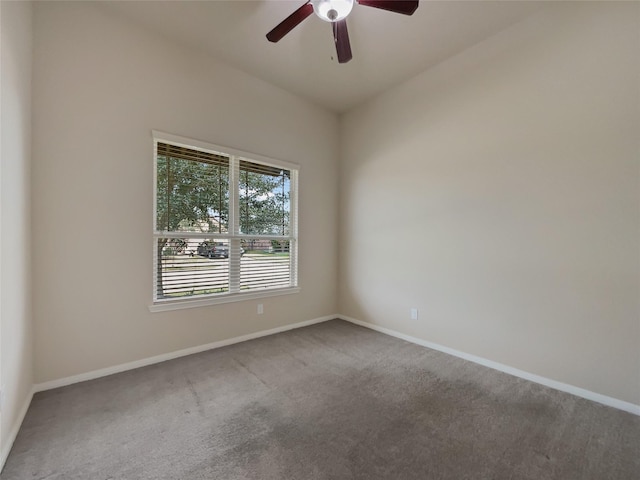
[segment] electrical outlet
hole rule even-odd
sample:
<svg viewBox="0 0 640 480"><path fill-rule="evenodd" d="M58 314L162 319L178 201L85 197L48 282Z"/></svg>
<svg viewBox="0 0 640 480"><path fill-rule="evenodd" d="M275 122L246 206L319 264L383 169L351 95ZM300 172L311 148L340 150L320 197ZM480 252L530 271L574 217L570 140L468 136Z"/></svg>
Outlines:
<svg viewBox="0 0 640 480"><path fill-rule="evenodd" d="M264 312L263 304L258 304L257 307L257 314L263 314Z"/></svg>
<svg viewBox="0 0 640 480"><path fill-rule="evenodd" d="M416 308L411 308L410 313L411 319L414 320L418 320L418 309Z"/></svg>

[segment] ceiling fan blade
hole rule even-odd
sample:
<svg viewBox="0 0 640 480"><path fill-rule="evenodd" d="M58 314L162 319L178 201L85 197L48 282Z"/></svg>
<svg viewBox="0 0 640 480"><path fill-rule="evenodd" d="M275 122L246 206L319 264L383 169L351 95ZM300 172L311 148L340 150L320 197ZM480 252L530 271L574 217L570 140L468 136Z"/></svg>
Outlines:
<svg viewBox="0 0 640 480"><path fill-rule="evenodd" d="M349 38L346 21L346 18L332 23L334 39L336 46L337 55L339 63L346 63L352 59L352 55Z"/></svg>
<svg viewBox="0 0 640 480"><path fill-rule="evenodd" d="M412 15L418 7L419 0L356 0L361 5L368 6L406 15Z"/></svg>
<svg viewBox="0 0 640 480"><path fill-rule="evenodd" d="M271 42L277 42L280 40L294 28L310 15L314 12L312 4L308 1L289 16L266 35L267 39Z"/></svg>

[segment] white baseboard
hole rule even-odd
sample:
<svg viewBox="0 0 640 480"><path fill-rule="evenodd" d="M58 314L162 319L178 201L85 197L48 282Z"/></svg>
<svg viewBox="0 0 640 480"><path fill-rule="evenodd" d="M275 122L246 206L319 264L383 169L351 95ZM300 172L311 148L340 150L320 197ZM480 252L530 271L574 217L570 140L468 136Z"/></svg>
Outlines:
<svg viewBox="0 0 640 480"><path fill-rule="evenodd" d="M486 359L414 337L383 327L358 320L344 315L336 314L274 328L194 347L89 372L33 385L33 393L53 389L134 369L201 352L222 347L319 323L338 318L400 339L445 353L518 377L615 408L640 416L640 405L638 405L550 379ZM24 414L15 428L16 435ZM24 409L25 414L28 407L28 403Z"/></svg>
<svg viewBox="0 0 640 480"><path fill-rule="evenodd" d="M274 328L198 346L185 349L118 365L46 382L41 383L34 385L34 393L61 387L118 373L166 361L185 356L210 350L290 330L308 326L329 320L339 318L339 315L332 315Z"/></svg>
<svg viewBox="0 0 640 480"><path fill-rule="evenodd" d="M6 442L2 447L0 454L0 471L1 473L12 448L27 412L35 392L33 386L23 403L23 404L17 418L14 422Z"/></svg>
<svg viewBox="0 0 640 480"><path fill-rule="evenodd" d="M451 348L430 342L383 327L342 315L336 317L349 322L361 326L435 350L454 356L536 383L567 393L640 416L640 405L635 404L604 395L581 388L524 371L480 357L462 352Z"/></svg>

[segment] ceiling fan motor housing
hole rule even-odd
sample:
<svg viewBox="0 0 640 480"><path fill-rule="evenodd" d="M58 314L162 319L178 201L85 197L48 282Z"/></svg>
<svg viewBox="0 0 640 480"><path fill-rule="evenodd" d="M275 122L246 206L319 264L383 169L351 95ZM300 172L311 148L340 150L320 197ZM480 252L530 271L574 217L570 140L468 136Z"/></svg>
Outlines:
<svg viewBox="0 0 640 480"><path fill-rule="evenodd" d="M323 20L330 22L336 22L346 18L353 8L354 0L311 0L315 14Z"/></svg>

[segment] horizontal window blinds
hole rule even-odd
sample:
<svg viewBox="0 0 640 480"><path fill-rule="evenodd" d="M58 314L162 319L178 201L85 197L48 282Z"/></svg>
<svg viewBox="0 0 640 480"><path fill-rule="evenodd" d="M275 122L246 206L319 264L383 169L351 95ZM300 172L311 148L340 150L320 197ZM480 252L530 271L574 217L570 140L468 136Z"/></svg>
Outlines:
<svg viewBox="0 0 640 480"><path fill-rule="evenodd" d="M244 160L240 160L239 165L240 171L245 171L275 177L290 177L290 171L281 168L255 163L248 161Z"/></svg>
<svg viewBox="0 0 640 480"><path fill-rule="evenodd" d="M160 302L232 295L264 290L297 287L297 169L278 167L277 162L263 163L219 151L193 148L162 141L156 141L156 227L154 233L154 302Z"/></svg>
<svg viewBox="0 0 640 480"><path fill-rule="evenodd" d="M173 145L159 142L157 145L157 155L162 157L186 160L222 166L229 166L229 157L225 155L202 151L180 146Z"/></svg>

